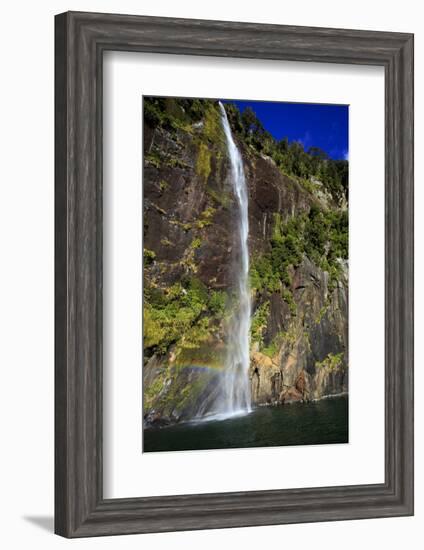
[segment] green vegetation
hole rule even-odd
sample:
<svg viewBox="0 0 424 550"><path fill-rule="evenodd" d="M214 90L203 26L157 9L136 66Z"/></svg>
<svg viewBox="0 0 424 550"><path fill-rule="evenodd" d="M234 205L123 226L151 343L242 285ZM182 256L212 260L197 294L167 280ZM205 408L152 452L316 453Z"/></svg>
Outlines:
<svg viewBox="0 0 424 550"><path fill-rule="evenodd" d="M296 341L297 336L296 327L295 325L292 325L288 331L282 331L277 333L269 344L261 347L261 352L271 358L275 357L278 352L283 344L289 347L293 347ZM307 340L309 336L306 334Z"/></svg>
<svg viewBox="0 0 424 550"><path fill-rule="evenodd" d="M160 167L162 161L160 156L158 152L154 151L150 152L151 153L146 154L144 160L148 163L152 165L156 168Z"/></svg>
<svg viewBox="0 0 424 550"><path fill-rule="evenodd" d="M166 353L172 343L183 348L194 348L206 340L213 332L212 327L214 319L219 318L223 315L226 301L226 293L219 291L209 291L199 279L192 277L181 283L177 283L166 289L145 286L144 295L144 348L160 354Z"/></svg>
<svg viewBox="0 0 424 550"><path fill-rule="evenodd" d="M343 352L336 354L330 353L320 362L315 362L315 367L319 369L324 369L324 368L330 372L333 372L339 369L342 364L343 360Z"/></svg>
<svg viewBox="0 0 424 550"><path fill-rule="evenodd" d="M148 125L152 127L161 127L171 132L176 132L177 130L192 131L192 125L206 119L207 130L207 134L212 141L216 136L216 125L213 112L215 109L216 102L209 100L156 97L144 97L144 118Z"/></svg>
<svg viewBox="0 0 424 550"><path fill-rule="evenodd" d="M185 408L193 405L207 386L212 374L207 372L203 373L203 376L199 376L193 380L188 385L184 376L180 378L179 375L184 367L180 367L176 365L165 370L154 380L150 386L146 387L144 395L144 409L146 412L153 408L161 410L163 416L169 416L178 412L182 412Z"/></svg>
<svg viewBox="0 0 424 550"><path fill-rule="evenodd" d="M279 339L275 337L269 345L262 348L262 353L266 355L271 358L272 358L278 353L279 349Z"/></svg>
<svg viewBox="0 0 424 550"><path fill-rule="evenodd" d="M211 291L209 301L209 309L213 315L220 317L224 314L225 307L227 299L226 293L222 291Z"/></svg>
<svg viewBox="0 0 424 550"><path fill-rule="evenodd" d="M196 238L192 241L191 246L191 248L194 249L196 249L200 247L202 242L200 238Z"/></svg>
<svg viewBox="0 0 424 550"><path fill-rule="evenodd" d="M197 222L197 226L200 230L201 228L211 225L212 221L213 218L217 210L213 207L208 207L201 213L200 218Z"/></svg>
<svg viewBox="0 0 424 550"><path fill-rule="evenodd" d="M228 208L229 205L231 201L231 197L229 193L227 192L221 191L223 192L218 192L211 188L212 187L207 186L206 191L210 197L214 200L216 204L221 206L224 208Z"/></svg>
<svg viewBox="0 0 424 550"><path fill-rule="evenodd" d="M270 292L274 292L279 290L281 285L278 273L273 270L270 254L264 254L252 260L250 268L250 284L251 288L260 292L267 290Z"/></svg>
<svg viewBox="0 0 424 550"><path fill-rule="evenodd" d="M211 143L215 145L219 144L220 145L224 145L224 136L221 122L220 117L216 104L211 103L206 106L204 117L204 124L203 133L207 140Z"/></svg>
<svg viewBox="0 0 424 550"><path fill-rule="evenodd" d="M296 304L293 298L292 292L288 289L284 287L282 294L283 299L289 306L290 312L292 316L296 315Z"/></svg>
<svg viewBox="0 0 424 550"><path fill-rule="evenodd" d="M144 409L149 410L152 406L154 401L159 398L164 387L164 383L166 379L166 374L167 373L163 372L157 376L151 384L145 388L144 395Z"/></svg>
<svg viewBox="0 0 424 550"><path fill-rule="evenodd" d="M316 189L311 181L311 177L315 178L321 182L324 188L338 205L348 198L348 162L344 160L333 160L322 150L316 147L312 147L305 151L302 143L295 141L290 143L286 137L278 141L265 129L253 110L249 106L241 114L235 104L226 104L227 115L233 129L243 141L259 152L271 157L286 175L293 176L310 192L314 193Z"/></svg>
<svg viewBox="0 0 424 550"><path fill-rule="evenodd" d="M195 105L193 105L193 110L189 114L183 107L181 100L177 101L172 98L148 97L144 97L144 117L146 122L152 127L160 126L172 132L174 132L179 129L190 130L190 125L189 123L193 117L195 112Z"/></svg>
<svg viewBox="0 0 424 550"><path fill-rule="evenodd" d="M145 157L145 162L152 165L157 169L162 166L166 166L174 168L187 168L187 164L183 160L172 154L161 152L153 148ZM160 184L160 188L163 192L164 187L162 187L163 181Z"/></svg>
<svg viewBox="0 0 424 550"><path fill-rule="evenodd" d="M315 324L320 324L326 313L328 309L329 305L328 300L320 310L316 319L315 320Z"/></svg>
<svg viewBox="0 0 424 550"><path fill-rule="evenodd" d="M251 338L252 342L258 342L260 346L263 344L263 332L267 325L269 314L270 302L266 301L256 309L251 322Z"/></svg>
<svg viewBox="0 0 424 550"><path fill-rule="evenodd" d="M192 229L193 228L193 224L188 222L185 223L178 220L169 220L169 222L171 225L175 225L182 228L185 232L186 232Z"/></svg>
<svg viewBox="0 0 424 550"><path fill-rule="evenodd" d="M308 256L314 263L329 273L329 280L330 290L334 286L340 275L341 268L339 259L348 259L348 217L346 211L322 210L313 205L309 214L303 214L290 218L285 223L277 213L274 219L274 229L271 244L271 251L253 260L250 271L250 280L252 288L261 292L265 290L272 292L279 291L282 283L287 288L283 292L283 297L293 309L292 297L288 290L291 284L290 268L299 267L304 255Z"/></svg>
<svg viewBox="0 0 424 550"><path fill-rule="evenodd" d="M317 147L311 147L305 151L303 144L297 141L289 142L287 137L277 141L265 128L249 106L241 114L235 104L227 103L225 107L233 131L249 146L261 153L271 157L284 174L295 178L309 193L314 194L318 188L312 179L322 184L324 189L338 205L348 198L348 162L344 160L333 160L324 151ZM220 147L225 143L216 100L184 99L176 98L144 97L144 118L149 126L163 128L174 134L181 130L193 134L196 123L200 125L201 135L198 162L196 166L197 173L206 179L210 172L210 160L204 148L207 142ZM154 152L150 152L144 159L159 168L161 160ZM172 161L179 162L175 159L169 159L168 164L172 165Z"/></svg>
<svg viewBox="0 0 424 550"><path fill-rule="evenodd" d="M197 159L195 167L197 175L206 182L211 171L211 148L222 150L225 142L217 102L212 100L183 99L175 98L145 97L144 102L144 120L150 127L161 128L170 132L179 144L178 131L187 132L192 135L192 139L198 148ZM181 168L186 167L185 163L176 155L152 149L145 157L146 162L158 168L162 165Z"/></svg>
<svg viewBox="0 0 424 550"><path fill-rule="evenodd" d="M156 256L155 252L146 248L144 248L143 252L144 266L146 266L151 265L154 261L156 257Z"/></svg>
<svg viewBox="0 0 424 550"><path fill-rule="evenodd" d="M196 165L196 174L206 182L209 176L211 169L211 154L207 144L200 142Z"/></svg>
<svg viewBox="0 0 424 550"><path fill-rule="evenodd" d="M182 228L186 232L195 228L202 229L207 226L211 225L214 214L215 216L216 209L212 207L208 207L201 213L198 219L191 222L182 222L178 220L170 220L170 224L176 225Z"/></svg>

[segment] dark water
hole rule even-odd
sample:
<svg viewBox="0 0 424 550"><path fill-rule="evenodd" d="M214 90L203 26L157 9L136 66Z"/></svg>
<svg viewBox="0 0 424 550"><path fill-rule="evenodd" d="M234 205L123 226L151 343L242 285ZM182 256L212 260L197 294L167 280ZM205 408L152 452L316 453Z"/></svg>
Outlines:
<svg viewBox="0 0 424 550"><path fill-rule="evenodd" d="M258 408L248 415L222 420L213 420L185 423L162 428L150 428L144 430L144 452L213 449L276 446L348 443L348 397L335 397L311 403L298 403L290 405Z"/></svg>

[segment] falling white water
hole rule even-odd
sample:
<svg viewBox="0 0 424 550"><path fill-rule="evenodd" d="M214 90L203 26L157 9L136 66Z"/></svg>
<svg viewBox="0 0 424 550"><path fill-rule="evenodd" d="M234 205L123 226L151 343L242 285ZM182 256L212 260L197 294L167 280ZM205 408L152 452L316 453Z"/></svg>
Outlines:
<svg viewBox="0 0 424 550"><path fill-rule="evenodd" d="M250 359L249 355L250 341L251 305L249 283L249 262L248 239L249 228L248 219L248 197L242 157L234 141L224 106L219 103L223 125L231 167L231 180L237 202L237 237L240 254L234 261L236 288L236 302L237 306L230 322L228 337L228 346L220 405L221 412L228 416L250 412L251 408L249 373L249 367Z"/></svg>

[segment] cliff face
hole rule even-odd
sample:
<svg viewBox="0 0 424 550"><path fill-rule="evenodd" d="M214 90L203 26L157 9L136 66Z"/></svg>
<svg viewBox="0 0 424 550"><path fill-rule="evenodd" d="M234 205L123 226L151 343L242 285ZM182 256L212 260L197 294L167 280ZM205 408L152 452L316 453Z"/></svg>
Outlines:
<svg viewBox="0 0 424 550"><path fill-rule="evenodd" d="M229 166L217 103L208 102L194 113L174 100L167 100L161 107L160 116L145 117L144 138L144 357L143 373L145 422L163 423L185 419L207 412L211 408L218 394L226 346L226 328L233 303L232 260L237 254L235 203L230 180ZM249 249L251 270L252 320L250 381L253 404L286 403L346 392L348 387L348 271L347 260L339 256L340 242L348 236L340 234L346 215L345 206L339 206L318 179L303 180L286 175L273 159L251 146L239 135L233 134L243 157L249 195Z"/></svg>

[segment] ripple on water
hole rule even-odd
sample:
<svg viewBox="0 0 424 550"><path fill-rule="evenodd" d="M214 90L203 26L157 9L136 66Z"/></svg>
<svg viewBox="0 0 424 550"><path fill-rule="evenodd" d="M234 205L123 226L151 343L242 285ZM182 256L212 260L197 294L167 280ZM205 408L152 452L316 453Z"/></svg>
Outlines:
<svg viewBox="0 0 424 550"><path fill-rule="evenodd" d="M215 415L162 428L149 428L144 430L144 439L143 448L145 452L196 450L275 446L348 443L348 396L342 396L309 403L298 403L287 406L259 407L246 414L245 410L229 415L223 414Z"/></svg>

